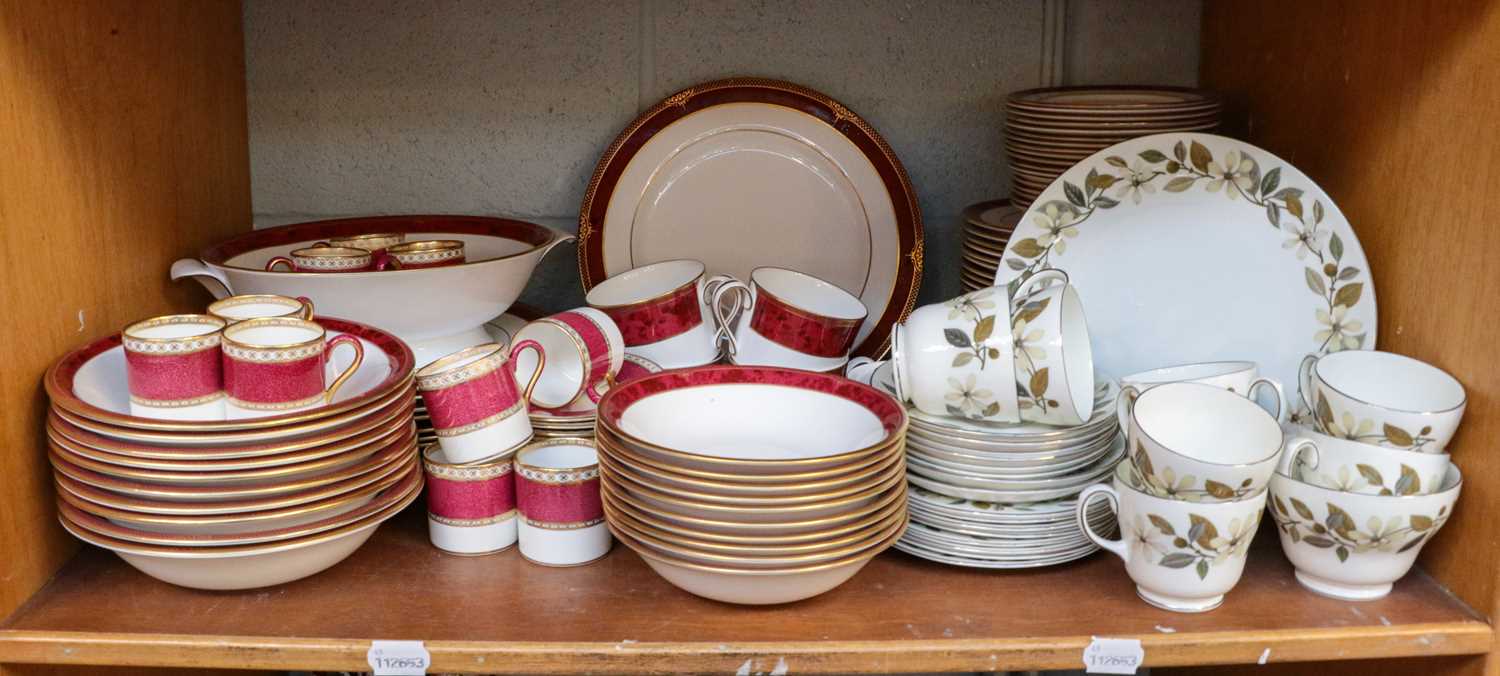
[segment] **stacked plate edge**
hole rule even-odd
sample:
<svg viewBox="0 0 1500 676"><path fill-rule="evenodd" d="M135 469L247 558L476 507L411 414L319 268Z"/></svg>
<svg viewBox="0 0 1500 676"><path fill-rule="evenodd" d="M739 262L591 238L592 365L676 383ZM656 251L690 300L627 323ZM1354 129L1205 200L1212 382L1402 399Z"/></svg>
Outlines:
<svg viewBox="0 0 1500 676"><path fill-rule="evenodd" d="M977 203L965 208L961 225L962 245L961 283L964 294L991 285L1006 246L1024 210L1012 205L1008 198Z"/></svg>
<svg viewBox="0 0 1500 676"><path fill-rule="evenodd" d="M1013 93L1007 98L1004 144L1011 166L1011 199L1017 207L1025 209L1064 171L1100 150L1135 137L1174 132L1211 132L1219 127L1222 103L1217 94L1201 89L1159 86L1085 86L1032 89ZM1140 158L1119 158L1128 166Z"/></svg>

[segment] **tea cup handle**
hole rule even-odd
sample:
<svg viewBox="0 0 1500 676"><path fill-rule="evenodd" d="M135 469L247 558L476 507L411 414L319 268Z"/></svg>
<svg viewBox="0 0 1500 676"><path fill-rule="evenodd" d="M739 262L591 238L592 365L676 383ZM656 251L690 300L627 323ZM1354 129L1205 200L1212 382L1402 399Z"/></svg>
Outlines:
<svg viewBox="0 0 1500 676"><path fill-rule="evenodd" d="M1095 497L1102 497L1109 503L1111 511L1119 518L1120 509L1118 493L1110 485L1101 483L1089 486L1082 491L1077 501L1076 518L1080 527L1091 541L1115 554L1128 564L1130 559L1129 548L1123 540L1112 540L1104 538L1092 529L1088 519L1089 506Z"/></svg>
<svg viewBox="0 0 1500 676"><path fill-rule="evenodd" d="M1141 390L1133 385L1123 385L1117 395L1116 408L1116 413L1120 428L1122 432L1128 434L1129 427L1128 422L1133 410L1134 401L1141 395Z"/></svg>
<svg viewBox="0 0 1500 676"><path fill-rule="evenodd" d="M856 377L855 372L862 367L870 364L874 364L875 360L862 356L858 356L850 359L846 365L844 372L845 377L866 384L871 384ZM873 368L871 374L873 377Z"/></svg>
<svg viewBox="0 0 1500 676"><path fill-rule="evenodd" d="M1286 442L1284 451L1277 471L1287 477L1300 480L1293 472L1299 463L1315 470L1320 464L1320 454L1316 444L1312 440L1305 437L1297 437ZM1311 463L1302 459L1309 455L1311 456Z"/></svg>
<svg viewBox="0 0 1500 676"><path fill-rule="evenodd" d="M372 254L371 265L371 269L375 271L382 271L387 269L396 270L402 270L400 260L382 250L382 251Z"/></svg>
<svg viewBox="0 0 1500 676"><path fill-rule="evenodd" d="M295 299L302 303L302 309L299 316L303 319L311 321L314 316L314 304L312 300L305 296L299 296Z"/></svg>
<svg viewBox="0 0 1500 676"><path fill-rule="evenodd" d="M1065 271L1053 268L1048 268L1036 272L1019 283L1015 292L1012 297L1012 305L1017 306L1021 300L1036 292L1042 283L1048 281L1056 281L1063 285L1069 284L1069 277Z"/></svg>
<svg viewBox="0 0 1500 676"><path fill-rule="evenodd" d="M1253 381L1247 390L1246 397L1253 401L1257 401L1255 393L1260 388L1268 388L1274 396L1275 404L1273 415L1279 424L1286 424L1290 412L1284 395L1284 391L1280 383L1274 379L1266 377L1261 377Z"/></svg>
<svg viewBox="0 0 1500 676"><path fill-rule="evenodd" d="M295 266L292 260L283 256L276 256L269 260L266 265L266 271L277 271L276 266L284 263L287 267L289 272L295 271Z"/></svg>
<svg viewBox="0 0 1500 676"><path fill-rule="evenodd" d="M712 298L718 288L724 284L735 280L734 276L720 274L711 276L706 279L704 285L704 292L708 298Z"/></svg>
<svg viewBox="0 0 1500 676"><path fill-rule="evenodd" d="M1312 389L1312 370L1319 358L1317 354L1307 354L1299 364L1298 375L1299 394L1303 403L1313 414L1314 426L1317 426L1316 410L1310 396Z"/></svg>
<svg viewBox="0 0 1500 676"><path fill-rule="evenodd" d="M312 248L321 248L332 247L332 245L329 241L321 240L316 242L311 245Z"/></svg>
<svg viewBox="0 0 1500 676"><path fill-rule="evenodd" d="M359 339L349 334L342 334L328 341L325 350L325 359L338 345L348 345L354 349L355 357L353 361L334 381L325 393L324 400L325 404L330 403L338 390L358 369L362 363L364 356L363 345Z"/></svg>
<svg viewBox="0 0 1500 676"><path fill-rule="evenodd" d="M711 304L719 332L728 339L729 353L737 354L737 343L731 324L739 318L742 314L751 310L753 305L753 297L747 284L735 279L731 279L720 284L712 295ZM721 306L724 294L738 291L732 311L726 314Z"/></svg>
<svg viewBox="0 0 1500 676"><path fill-rule="evenodd" d="M175 261L170 268L170 278L174 281L187 277L197 277L199 282L217 299L221 299L234 295L233 290L225 276L199 260L190 258L185 258ZM209 279L213 280L218 288L208 283Z"/></svg>
<svg viewBox="0 0 1500 676"><path fill-rule="evenodd" d="M516 363L516 357L522 350L533 349L537 355L537 366L530 378L522 393L522 401L529 403L535 386L539 381L544 369L546 360L545 352L541 344L533 340L523 340L512 346L508 358L508 365L513 379L515 375Z"/></svg>

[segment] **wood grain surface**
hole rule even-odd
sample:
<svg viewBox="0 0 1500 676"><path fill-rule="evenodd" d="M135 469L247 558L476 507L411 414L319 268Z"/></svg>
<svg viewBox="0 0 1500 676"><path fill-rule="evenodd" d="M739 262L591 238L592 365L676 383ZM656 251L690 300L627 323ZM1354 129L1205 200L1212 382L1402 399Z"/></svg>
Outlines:
<svg viewBox="0 0 1500 676"><path fill-rule="evenodd" d="M76 547L55 523L43 442L41 373L67 350L150 314L198 307L208 298L196 284L171 284L166 275L170 262L218 239L249 228L250 209L243 52L239 3L218 0L138 3L85 0L58 3L0 0L0 202L0 299L8 313L0 328L0 449L0 581L0 616L8 614L47 581Z"/></svg>
<svg viewBox="0 0 1500 676"><path fill-rule="evenodd" d="M1229 131L1289 160L1322 186L1343 210L1361 240L1372 270L1379 306L1379 348L1416 357L1449 371L1464 383L1470 399L1463 425L1450 450L1465 476L1463 492L1452 520L1423 553L1419 563L1461 598L1491 618L1496 610L1500 552L1500 463L1492 462L1492 446L1500 434L1500 363L1494 352L1500 328L1500 267L1494 254L1500 247L1500 123L1500 3L1487 0L1412 2L1405 0L1278 0L1271 2L1205 2L1202 83L1223 92L1237 105L1238 121ZM1430 674L1500 674L1500 661L1493 656L1486 663L1473 660L1434 661ZM1343 672L1322 665L1305 669L1326 676ZM1349 673L1366 667L1350 663Z"/></svg>

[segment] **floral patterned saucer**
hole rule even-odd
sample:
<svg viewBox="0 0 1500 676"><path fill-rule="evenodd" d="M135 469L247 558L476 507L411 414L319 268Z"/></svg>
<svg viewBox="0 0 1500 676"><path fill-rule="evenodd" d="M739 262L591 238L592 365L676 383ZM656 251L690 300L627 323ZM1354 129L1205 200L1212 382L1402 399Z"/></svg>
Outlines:
<svg viewBox="0 0 1500 676"><path fill-rule="evenodd" d="M1110 338L1095 345L1095 368L1128 374L1177 362L1252 359L1264 373L1285 383L1296 383L1296 368L1302 356L1348 349L1373 349L1376 341L1376 299L1368 264L1358 239L1333 201L1301 171L1257 146L1202 132L1149 135L1116 144L1083 160L1051 183L1031 206L1009 242L994 282L1007 285L1048 267L1065 270L1087 309L1090 333Z"/></svg>

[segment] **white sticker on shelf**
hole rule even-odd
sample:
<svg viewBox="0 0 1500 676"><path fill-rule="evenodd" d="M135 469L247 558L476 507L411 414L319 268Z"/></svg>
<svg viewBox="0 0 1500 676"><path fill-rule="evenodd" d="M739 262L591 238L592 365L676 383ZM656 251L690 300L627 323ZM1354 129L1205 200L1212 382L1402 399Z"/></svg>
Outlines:
<svg viewBox="0 0 1500 676"><path fill-rule="evenodd" d="M1144 661L1144 651L1139 639L1117 639L1093 637L1091 642L1082 653L1086 673L1134 675Z"/></svg>
<svg viewBox="0 0 1500 676"><path fill-rule="evenodd" d="M431 664L431 657L422 641L373 640L367 652L367 661L375 676L424 676Z"/></svg>

